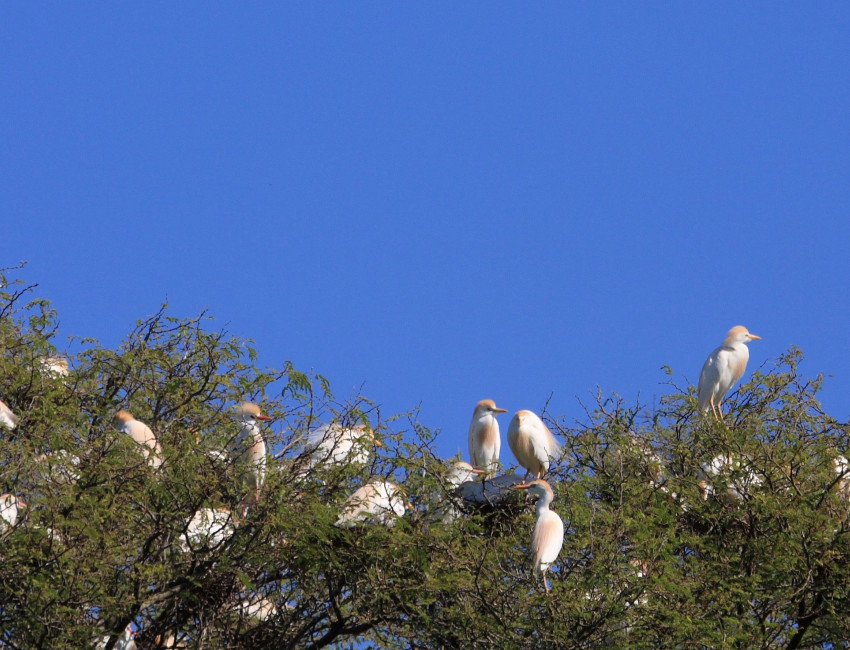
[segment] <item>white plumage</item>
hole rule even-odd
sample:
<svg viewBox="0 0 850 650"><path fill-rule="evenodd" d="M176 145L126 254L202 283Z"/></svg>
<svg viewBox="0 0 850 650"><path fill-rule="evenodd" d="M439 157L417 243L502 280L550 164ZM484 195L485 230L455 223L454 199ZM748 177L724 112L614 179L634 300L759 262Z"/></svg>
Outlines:
<svg viewBox="0 0 850 650"><path fill-rule="evenodd" d="M15 526L18 516L18 510L20 503L15 495L7 493L0 496L0 533L4 533L9 529Z"/></svg>
<svg viewBox="0 0 850 650"><path fill-rule="evenodd" d="M709 496L713 496L716 491L712 481L719 479L727 484L725 492L727 496L737 501L741 501L752 496L753 490L761 486L763 482L761 477L757 475L753 469L749 468L737 455L721 454L713 458L710 462L703 465L702 470L706 478L699 483L699 488L703 500L707 500Z"/></svg>
<svg viewBox="0 0 850 650"><path fill-rule="evenodd" d="M0 425L3 425L10 429L14 429L16 426L19 418L4 402L0 401Z"/></svg>
<svg viewBox="0 0 850 650"><path fill-rule="evenodd" d="M43 371L55 378L64 377L69 376L69 363L67 358L58 356L49 356L41 359L41 366Z"/></svg>
<svg viewBox="0 0 850 650"><path fill-rule="evenodd" d="M396 518L405 515L405 503L398 486L391 482L382 480L373 480L357 490L348 498L336 523L337 526L350 528L360 523L378 523L389 528L394 526Z"/></svg>
<svg viewBox="0 0 850 650"><path fill-rule="evenodd" d="M265 480L266 468L266 447L258 421L268 421L273 418L262 414L259 406L250 402L245 402L237 408L237 415L242 424L242 428L231 444L230 455L243 483L250 491L243 502L243 517L250 503L260 503L260 492Z"/></svg>
<svg viewBox="0 0 850 650"><path fill-rule="evenodd" d="M560 446L549 429L536 414L527 410L520 410L514 416L509 424L508 435L508 443L519 464L539 480L548 470L551 460L559 454Z"/></svg>
<svg viewBox="0 0 850 650"><path fill-rule="evenodd" d="M721 403L726 394L744 373L749 357L748 342L754 340L761 340L760 336L752 334L743 326L734 326L728 333L722 344L712 352L705 362L700 375L698 387L698 398L700 411L706 412L710 409L715 417L722 421Z"/></svg>
<svg viewBox="0 0 850 650"><path fill-rule="evenodd" d="M436 506L434 510L433 520L450 523L460 517L462 513L455 500L463 500L458 496L459 488L464 484L476 481L477 476L481 474L483 470L475 469L468 463L464 461L456 461L452 467L447 478L449 493L441 492L435 496Z"/></svg>
<svg viewBox="0 0 850 650"><path fill-rule="evenodd" d="M116 413L113 425L117 430L130 436L140 447L149 465L157 469L162 463L160 446L155 436L149 427L141 421L135 419L129 411L121 410Z"/></svg>
<svg viewBox="0 0 850 650"><path fill-rule="evenodd" d="M320 426L309 434L306 445L310 453L310 467L321 466L329 467L334 465L351 464L365 464L370 458L372 446L381 446L371 429L362 423L349 426L344 426L337 423L329 423Z"/></svg>
<svg viewBox="0 0 850 650"><path fill-rule="evenodd" d="M546 592L549 593L549 587L546 581L546 573L549 568L556 560L562 548L564 539L564 526L560 516L548 508L555 497L551 487L545 480L538 479L526 484L518 485L515 489L524 489L538 497L536 508L538 518L532 534L531 553L532 553L535 573L541 575Z"/></svg>
<svg viewBox="0 0 850 650"><path fill-rule="evenodd" d="M471 464L476 468L491 472L495 471L498 465L501 443L499 425L495 415L507 412L507 410L496 407L494 400L488 399L479 401L475 408L469 430L468 439Z"/></svg>
<svg viewBox="0 0 850 650"><path fill-rule="evenodd" d="M226 509L203 508L198 510L188 524L185 532L180 535L179 541L184 552L201 549L213 549L231 537L235 529L234 520L230 511Z"/></svg>

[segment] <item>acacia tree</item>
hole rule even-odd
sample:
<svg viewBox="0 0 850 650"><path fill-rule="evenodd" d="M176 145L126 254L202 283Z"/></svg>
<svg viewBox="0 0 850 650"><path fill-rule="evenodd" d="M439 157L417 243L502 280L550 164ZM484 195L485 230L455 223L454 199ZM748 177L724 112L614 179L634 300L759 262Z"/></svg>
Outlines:
<svg viewBox="0 0 850 650"><path fill-rule="evenodd" d="M338 401L322 376L308 376L287 365L279 370L260 370L250 343L215 328L207 317L176 319L163 310L139 323L116 350L87 339L76 341L68 377L50 373L43 359L56 355L57 318L47 301L33 298L33 288L4 277L0 303L0 396L21 418L0 440L0 490L26 501L15 523L0 532L0 647L18 648L116 647L128 624L135 630L137 647L258 648L378 647L387 648L716 647L834 647L850 637L850 584L847 485L840 460L848 445L847 428L824 413L815 398L822 379L806 381L797 373L802 354L792 349L768 372L759 372L729 400L729 428L698 413L692 389L672 388L653 411L602 394L581 425L546 417L565 449L548 476L557 496L553 506L566 523L565 546L551 572L552 591L548 596L532 573L527 548L536 515L521 493L486 507L460 503L464 515L446 523L439 506L456 497L447 481L448 463L433 453L435 435L411 414L389 417L361 395ZM222 454L239 430L233 407L244 400L256 401L275 421L264 431L269 451L268 470L260 501L242 516L243 490L239 467ZM367 463L311 467L306 434L331 420L368 423L383 444ZM336 527L346 497L376 475L398 483L414 506L390 528L375 524ZM128 409L154 431L162 448L163 466L152 468L134 442L110 426L118 409ZM197 512L227 510L227 533L189 541L186 533Z"/></svg>

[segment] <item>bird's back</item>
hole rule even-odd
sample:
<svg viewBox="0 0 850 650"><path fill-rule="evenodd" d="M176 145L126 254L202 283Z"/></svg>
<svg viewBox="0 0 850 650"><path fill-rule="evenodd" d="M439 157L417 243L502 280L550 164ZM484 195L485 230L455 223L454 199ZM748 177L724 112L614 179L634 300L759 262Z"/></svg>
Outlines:
<svg viewBox="0 0 850 650"><path fill-rule="evenodd" d="M699 408L702 410L708 410L711 398L717 394L720 385L721 367L723 360L722 355L724 348L722 346L715 349L706 360L701 371L698 386L698 394Z"/></svg>

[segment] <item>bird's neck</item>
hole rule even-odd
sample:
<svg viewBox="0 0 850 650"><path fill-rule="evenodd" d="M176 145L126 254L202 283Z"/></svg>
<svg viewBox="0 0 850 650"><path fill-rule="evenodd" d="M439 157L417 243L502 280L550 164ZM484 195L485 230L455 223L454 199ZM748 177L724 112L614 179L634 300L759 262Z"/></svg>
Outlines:
<svg viewBox="0 0 850 650"><path fill-rule="evenodd" d="M550 511L550 507L551 499L545 497L541 497L538 501L536 505L536 510L538 518Z"/></svg>

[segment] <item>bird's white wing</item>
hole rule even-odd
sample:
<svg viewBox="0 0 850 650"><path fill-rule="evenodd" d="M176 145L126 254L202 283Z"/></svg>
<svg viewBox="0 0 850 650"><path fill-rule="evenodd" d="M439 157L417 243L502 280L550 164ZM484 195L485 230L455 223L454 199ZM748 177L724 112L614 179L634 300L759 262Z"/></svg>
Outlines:
<svg viewBox="0 0 850 650"><path fill-rule="evenodd" d="M532 546L535 558L535 566L552 564L557 558L563 545L564 529L562 519L555 513L550 511L540 518L535 526L533 533Z"/></svg>
<svg viewBox="0 0 850 650"><path fill-rule="evenodd" d="M699 408L703 410L708 408L711 397L719 383L720 377L720 369L718 365L720 349L718 348L708 357L703 366L700 376L698 386L698 394Z"/></svg>

